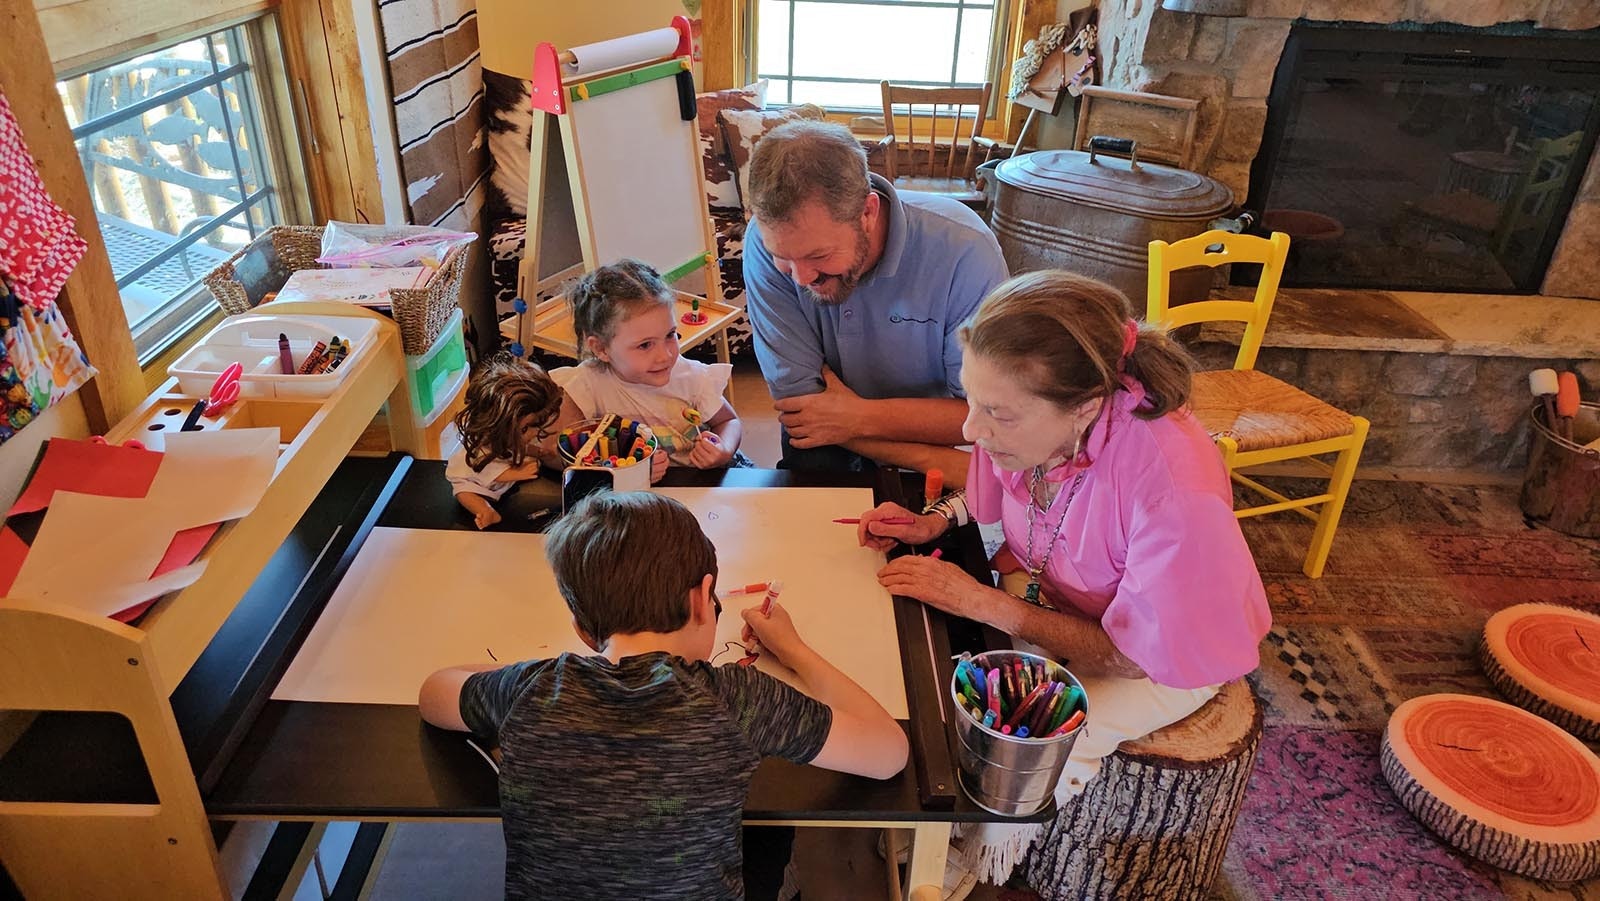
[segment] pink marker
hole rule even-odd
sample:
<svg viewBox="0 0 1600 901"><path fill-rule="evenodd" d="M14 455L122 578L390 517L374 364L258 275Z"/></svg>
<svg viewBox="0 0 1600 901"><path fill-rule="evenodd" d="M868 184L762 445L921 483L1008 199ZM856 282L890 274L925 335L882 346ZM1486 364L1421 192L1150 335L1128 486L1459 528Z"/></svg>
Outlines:
<svg viewBox="0 0 1600 901"><path fill-rule="evenodd" d="M933 559L940 559L942 556L942 549L937 548L933 550L929 556Z"/></svg>
<svg viewBox="0 0 1600 901"><path fill-rule="evenodd" d="M889 517L875 521L883 524L894 525L908 525L912 524L916 521L910 517ZM863 521L859 518L840 518L832 520L835 524L858 524Z"/></svg>

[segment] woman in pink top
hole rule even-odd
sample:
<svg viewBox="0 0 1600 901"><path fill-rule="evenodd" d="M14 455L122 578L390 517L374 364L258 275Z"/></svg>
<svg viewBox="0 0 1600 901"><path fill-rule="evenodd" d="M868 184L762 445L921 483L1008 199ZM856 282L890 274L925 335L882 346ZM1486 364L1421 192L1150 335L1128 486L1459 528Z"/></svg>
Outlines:
<svg viewBox="0 0 1600 901"><path fill-rule="evenodd" d="M925 556L900 556L880 572L880 581L893 592L999 628L1025 647L1059 660L1084 682L1093 713L1057 788L1058 804L1076 794L1121 741L1144 735L1193 713L1225 683L1252 671L1271 618L1258 572L1234 517L1229 479L1211 439L1185 408L1190 388L1190 359L1161 329L1133 321L1128 299L1112 287L1059 270L1022 274L994 290L960 332L963 345L962 379L969 407L963 435L975 445L965 492L952 496L903 526L878 521L910 512L891 504L862 515L861 543L885 550L900 542L921 544L968 520L1001 525L1006 543L993 564L1018 588L1016 595L978 582L955 565ZM967 838L962 857L988 881L1003 882L1040 829L1035 826L990 826Z"/></svg>

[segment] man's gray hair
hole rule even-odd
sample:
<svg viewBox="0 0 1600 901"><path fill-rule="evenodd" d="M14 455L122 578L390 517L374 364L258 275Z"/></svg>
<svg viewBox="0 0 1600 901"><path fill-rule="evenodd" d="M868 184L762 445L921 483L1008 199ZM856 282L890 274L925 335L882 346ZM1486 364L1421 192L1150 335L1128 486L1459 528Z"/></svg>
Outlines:
<svg viewBox="0 0 1600 901"><path fill-rule="evenodd" d="M755 145L749 171L750 206L758 220L777 223L789 222L802 205L811 200L820 202L836 222L855 222L862 214L870 188L866 152L846 127L833 123L803 119L787 122L766 133Z"/></svg>

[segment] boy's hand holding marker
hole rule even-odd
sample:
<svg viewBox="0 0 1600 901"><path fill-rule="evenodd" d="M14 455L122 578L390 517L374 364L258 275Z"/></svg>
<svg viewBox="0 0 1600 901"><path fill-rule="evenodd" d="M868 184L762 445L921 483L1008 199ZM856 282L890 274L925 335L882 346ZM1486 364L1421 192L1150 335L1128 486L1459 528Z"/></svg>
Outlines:
<svg viewBox="0 0 1600 901"><path fill-rule="evenodd" d="M776 601L782 590L782 581L774 581L768 584L762 603L742 610L741 615L746 624L740 636L750 649L750 663L762 651L772 654L778 661L787 665L799 654L809 649L800 638L788 613Z"/></svg>

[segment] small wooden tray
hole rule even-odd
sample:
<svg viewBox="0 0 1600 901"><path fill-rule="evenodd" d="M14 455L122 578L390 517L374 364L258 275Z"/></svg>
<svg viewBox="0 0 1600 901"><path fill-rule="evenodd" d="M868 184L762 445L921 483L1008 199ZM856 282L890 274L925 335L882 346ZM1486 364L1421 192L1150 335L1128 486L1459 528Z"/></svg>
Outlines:
<svg viewBox="0 0 1600 901"><path fill-rule="evenodd" d="M521 330L521 343L575 359L579 357L570 308L565 297L558 295L539 304L521 317L525 320L519 325L517 316L507 320L512 329ZM675 292L674 320L679 330L681 350L686 351L713 337L745 311L741 308L719 301L706 299L684 292ZM690 312L695 299L700 301L700 311L707 321L699 325L683 324L683 315Z"/></svg>

